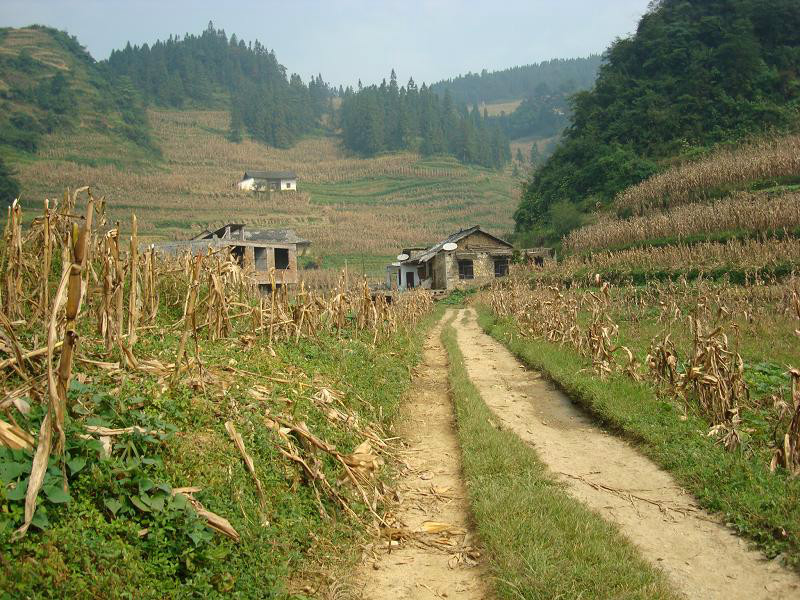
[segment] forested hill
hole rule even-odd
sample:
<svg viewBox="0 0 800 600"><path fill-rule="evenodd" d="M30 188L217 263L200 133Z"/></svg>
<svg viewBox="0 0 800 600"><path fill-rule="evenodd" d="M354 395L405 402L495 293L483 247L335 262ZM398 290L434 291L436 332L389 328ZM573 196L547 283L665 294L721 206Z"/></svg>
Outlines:
<svg viewBox="0 0 800 600"><path fill-rule="evenodd" d="M618 192L681 159L701 154L714 146L759 134L797 128L800 97L800 4L797 0L660 0L642 18L634 36L616 41L608 50L593 90L575 95L572 124L559 147L525 187L515 219L518 232L528 232L532 238L550 239L581 223L581 212L610 202Z"/></svg>
<svg viewBox="0 0 800 600"><path fill-rule="evenodd" d="M37 25L20 29L0 28L0 145L6 154L14 155L37 152L42 134L73 128L86 121L94 122L96 127L147 148L151 147L144 106L138 93L131 87L130 82L115 79L102 64L96 63L75 37L54 29Z"/></svg>
<svg viewBox="0 0 800 600"><path fill-rule="evenodd" d="M223 30L216 30L211 22L202 35L187 35L182 39L171 37L165 41L158 41L152 45L133 46L129 44L122 50L112 52L107 64L115 75L129 77L151 103L165 106L232 107L231 134L232 139L240 138L244 127L255 138L277 147L289 147L300 136L316 128L321 114L327 110L331 92L321 76L312 77L307 86L296 73L287 78L287 73L274 54L258 41L247 43L233 35L229 38Z"/></svg>
<svg viewBox="0 0 800 600"><path fill-rule="evenodd" d="M79 138L82 133L100 134L108 143L119 149L127 148L150 159L158 152L151 137L143 101L129 80L115 78L104 65L96 62L74 37L51 28L36 25L20 29L0 28L0 201L12 199L19 194L19 187L13 176L13 165L19 161L26 161L39 150L43 137L48 134L69 134Z"/></svg>
<svg viewBox="0 0 800 600"><path fill-rule="evenodd" d="M476 105L470 110L465 104L457 105L446 92L442 99L424 84L418 88L412 77L406 86L399 86L393 70L389 82L383 81L380 86L359 87L358 92L348 88L344 93L341 107L340 120L345 147L365 155L373 155L380 152L407 149L416 150L425 155L450 153L465 163L473 163L492 168L499 168L510 159L509 143L496 120L486 117Z"/></svg>
<svg viewBox="0 0 800 600"><path fill-rule="evenodd" d="M568 94L591 87L595 79L602 59L599 55L592 55L586 58L555 59L493 72L470 73L435 83L430 86L432 90L441 96L448 90L454 102L470 104L508 100L524 99L532 96L543 97L558 94Z"/></svg>

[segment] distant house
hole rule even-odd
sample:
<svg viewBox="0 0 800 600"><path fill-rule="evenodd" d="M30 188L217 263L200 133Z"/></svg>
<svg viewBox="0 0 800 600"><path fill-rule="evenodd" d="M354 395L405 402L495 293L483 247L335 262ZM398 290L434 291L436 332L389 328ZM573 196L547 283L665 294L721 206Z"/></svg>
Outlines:
<svg viewBox="0 0 800 600"><path fill-rule="evenodd" d="M299 237L292 229L268 229L252 228L242 224L230 223L214 231L205 231L191 240L157 244L157 250L169 254L177 254L187 251L197 254L205 253L208 248L229 248L242 267L252 266L255 271L256 282L262 292L269 291L273 279L276 286L298 284L298 272L297 257L304 255L311 242Z"/></svg>
<svg viewBox="0 0 800 600"><path fill-rule="evenodd" d="M449 290L477 285L508 274L510 260L513 253L513 245L485 231L479 226L474 226L468 229L461 230L429 248L410 248L404 249L397 262L387 266L387 282L390 287L396 287L401 290L419 287L436 290Z"/></svg>
<svg viewBox="0 0 800 600"><path fill-rule="evenodd" d="M242 180L236 185L240 190L251 191L297 191L297 178L296 173L289 171L245 171Z"/></svg>

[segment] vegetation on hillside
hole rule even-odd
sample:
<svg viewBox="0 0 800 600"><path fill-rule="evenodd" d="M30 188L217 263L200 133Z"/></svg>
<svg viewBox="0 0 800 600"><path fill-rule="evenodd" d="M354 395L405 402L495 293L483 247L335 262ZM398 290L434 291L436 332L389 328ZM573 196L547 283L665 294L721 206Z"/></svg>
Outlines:
<svg viewBox="0 0 800 600"><path fill-rule="evenodd" d="M430 87L436 93L442 96L448 91L455 102L469 104L484 103L533 97L541 97L556 93L566 93L591 88L602 60L599 55L592 55L586 58L556 59L490 72L484 69L481 73L470 73L434 83Z"/></svg>
<svg viewBox="0 0 800 600"><path fill-rule="evenodd" d="M0 203L5 202L9 202L9 203L19 196L20 187L17 179L16 178L16 172L7 165L4 160L0 156Z"/></svg>
<svg viewBox="0 0 800 600"><path fill-rule="evenodd" d="M349 89L344 92L340 118L345 147L368 156L382 152L408 149L420 151L423 155L452 154L465 163L473 163L492 168L499 168L510 159L510 149L507 139L496 122L483 115L476 105L470 111L465 104L456 105L447 92L442 99L424 84L419 89L411 78L406 86L399 86L393 70L389 82L383 81L380 86L361 87L356 91Z"/></svg>
<svg viewBox="0 0 800 600"><path fill-rule="evenodd" d="M614 207L621 217L632 214L640 215L689 203L702 202L725 195L738 187L748 186L766 188L791 185L800 182L800 135L788 135L777 137L768 137L752 144L747 144L731 149L726 148L694 161L672 167L620 192L615 198Z"/></svg>
<svg viewBox="0 0 800 600"><path fill-rule="evenodd" d="M276 149L248 138L237 144L226 139L229 111L149 109L154 136L163 150L164 162L157 168L145 168L130 152L115 157L109 140L99 135L87 136L77 153L73 136L63 134L49 135L37 160L16 164L24 205L40 209L40 198L60 196L65 187L82 180L93 181L95 191L106 196L110 221L121 220L125 228L130 211L138 215L140 236L149 241L184 238L212 224L230 222L232 213L243 223L268 227L290 227L313 243L310 251L323 268L349 265L352 271L365 265L367 275L385 278L385 264L403 248L418 244L430 244L478 221L497 234L513 229L514 182L507 172L460 164L454 157L423 157L407 151L366 158L350 155L333 136L303 138L290 149ZM302 191L269 195L246 193L234 188L244 171L257 165L297 172Z"/></svg>
<svg viewBox="0 0 800 600"><path fill-rule="evenodd" d="M256 139L277 147L290 147L300 136L316 128L320 117L327 109L331 91L320 76L312 77L307 86L296 73L287 78L285 67L279 64L275 54L258 41L247 43L233 35L228 38L224 30L216 30L211 22L201 35L185 35L182 39L175 37L149 45L133 46L129 43L124 49L112 52L107 64L115 75L129 77L149 101L160 106L232 107L230 135L233 140L240 140L243 127Z"/></svg>
<svg viewBox="0 0 800 600"><path fill-rule="evenodd" d="M714 0L710 1L660 0L643 16L633 37L616 41L607 52L594 89L577 94L573 101L573 121L558 149L543 167L532 174L515 217L517 231L531 241L551 240L582 224L582 213L610 202L619 192L668 166L677 157L691 157L714 146L768 131L795 128L800 104L800 46L796 32L800 26L800 11L794 0Z"/></svg>
<svg viewBox="0 0 800 600"><path fill-rule="evenodd" d="M575 90L568 91L546 92L530 96L524 99L518 107L510 114L502 114L497 118L497 122L509 139L516 139L525 137L542 138L549 138L560 134L569 125L571 112L568 99Z"/></svg>
<svg viewBox="0 0 800 600"><path fill-rule="evenodd" d="M80 126L89 126L94 130L134 144L151 153L155 151L141 97L128 79L116 76L102 64L97 64L75 37L54 29L40 26L34 26L24 29L3 29L0 38L0 82L0 147L7 153L22 156L37 152L43 135L74 130Z"/></svg>

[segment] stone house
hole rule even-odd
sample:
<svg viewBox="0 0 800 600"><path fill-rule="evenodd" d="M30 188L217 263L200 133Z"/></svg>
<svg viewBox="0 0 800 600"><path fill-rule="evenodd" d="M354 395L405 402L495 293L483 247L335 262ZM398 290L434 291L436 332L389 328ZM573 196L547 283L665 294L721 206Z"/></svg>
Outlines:
<svg viewBox="0 0 800 600"><path fill-rule="evenodd" d="M424 249L414 248L404 249L398 260L387 267L387 282L390 287L396 287L401 290L419 287L436 290L450 290L480 285L508 274L509 265L513 252L513 245L485 231L479 226L474 226L468 229L461 230L429 248Z"/></svg>
<svg viewBox="0 0 800 600"><path fill-rule="evenodd" d="M187 251L197 254L204 253L210 248L229 248L242 267L252 267L255 272L255 280L262 292L270 291L273 278L276 286L297 284L299 280L297 257L304 255L311 242L299 237L292 229L267 229L253 228L240 224L230 223L214 231L205 231L191 240L163 243L156 246L157 250L169 254L176 254Z"/></svg>

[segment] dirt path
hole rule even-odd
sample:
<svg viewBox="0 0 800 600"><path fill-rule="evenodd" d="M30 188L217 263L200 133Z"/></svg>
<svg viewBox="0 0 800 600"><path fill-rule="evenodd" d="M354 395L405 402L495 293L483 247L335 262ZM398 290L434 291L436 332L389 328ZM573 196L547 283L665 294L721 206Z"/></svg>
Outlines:
<svg viewBox="0 0 800 600"><path fill-rule="evenodd" d="M441 322L429 335L424 348L424 362L415 369L415 376L398 433L407 444L404 454L405 470L398 484L400 500L393 514L396 540L385 538L368 548L358 581L364 600L422 600L448 598L480 600L492 597L484 568L469 533L468 502L461 474L460 451L456 435L453 409L448 394L446 353L440 341Z"/></svg>
<svg viewBox="0 0 800 600"><path fill-rule="evenodd" d="M754 551L748 550L746 543L697 506L693 498L683 491L669 475L622 440L604 432L575 407L567 397L542 379L540 375L525 369L506 348L481 330L472 309L460 310L454 324L470 378L487 404L505 426L536 448L538 456L566 483L569 492L607 519L616 523L625 535L637 545L645 558L662 567L675 586L691 599L800 599L800 578Z"/></svg>

